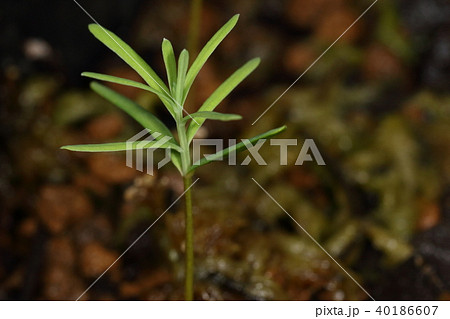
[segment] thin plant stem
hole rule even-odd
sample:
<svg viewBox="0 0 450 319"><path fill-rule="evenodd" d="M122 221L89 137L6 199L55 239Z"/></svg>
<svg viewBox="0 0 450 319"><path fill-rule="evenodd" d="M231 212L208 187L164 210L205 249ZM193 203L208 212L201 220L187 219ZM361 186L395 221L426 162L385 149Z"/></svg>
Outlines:
<svg viewBox="0 0 450 319"><path fill-rule="evenodd" d="M177 129L179 140L180 146L182 149L181 155L182 167L182 172L183 176L186 175L190 166L190 152L189 145L186 134L186 128L184 123L182 123L181 119L177 121Z"/></svg>
<svg viewBox="0 0 450 319"><path fill-rule="evenodd" d="M187 190L185 194L185 233L186 237L185 246L185 301L192 301L193 299L194 270L194 258L193 235L194 230L193 227L192 205L191 190L190 188L192 180L191 175L183 176L184 185L184 189Z"/></svg>

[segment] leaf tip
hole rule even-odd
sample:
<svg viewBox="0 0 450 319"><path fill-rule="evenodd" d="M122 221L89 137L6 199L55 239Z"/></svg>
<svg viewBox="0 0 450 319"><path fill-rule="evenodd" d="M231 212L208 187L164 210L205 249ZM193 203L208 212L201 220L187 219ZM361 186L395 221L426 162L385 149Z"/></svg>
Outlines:
<svg viewBox="0 0 450 319"><path fill-rule="evenodd" d="M103 86L99 83L95 81L91 81L90 84L90 88L94 90L97 88L101 87Z"/></svg>
<svg viewBox="0 0 450 319"><path fill-rule="evenodd" d="M257 57L251 60L253 64L254 62L255 66L256 67L260 64L261 60L261 58L259 57Z"/></svg>
<svg viewBox="0 0 450 319"><path fill-rule="evenodd" d="M111 37L112 32L107 29L99 24L97 23L91 23L93 24L89 24L88 27L89 31L98 39L103 42L102 37L104 37L106 35L110 37Z"/></svg>
<svg viewBox="0 0 450 319"><path fill-rule="evenodd" d="M99 26L99 25L95 23L92 23L88 25L88 28L91 33L93 33L98 30Z"/></svg>

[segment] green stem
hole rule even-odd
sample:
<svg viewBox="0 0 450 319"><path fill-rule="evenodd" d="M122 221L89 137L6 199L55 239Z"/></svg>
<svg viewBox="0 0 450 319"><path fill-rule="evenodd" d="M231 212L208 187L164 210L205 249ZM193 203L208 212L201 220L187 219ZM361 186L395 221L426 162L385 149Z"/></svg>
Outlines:
<svg viewBox="0 0 450 319"><path fill-rule="evenodd" d="M191 175L183 177L185 193L185 231L186 235L185 250L185 301L192 301L193 299L194 270L194 259L193 238L193 234L194 230L193 227L192 204L191 191L190 187L192 183Z"/></svg>
<svg viewBox="0 0 450 319"><path fill-rule="evenodd" d="M182 120L181 119L177 121L177 129L180 146L182 149L181 155L182 167L182 172L183 176L185 176L190 168L190 164L191 162L190 157L190 153L189 144L187 140L186 131L186 127Z"/></svg>
<svg viewBox="0 0 450 319"><path fill-rule="evenodd" d="M193 226L192 205L191 192L190 188L192 183L192 174L187 173L189 170L191 165L189 144L187 140L186 131L186 126L180 118L177 122L177 128L180 145L182 149L181 155L183 179L185 194L185 240L185 300L189 301L193 300L194 265L193 235Z"/></svg>
<svg viewBox="0 0 450 319"><path fill-rule="evenodd" d="M180 145L183 150L181 154L182 168L185 196L185 279L185 301L193 301L194 273L194 269L193 224L191 191L190 187L192 183L192 174L188 173L190 169L191 164L189 144L187 139L185 123L182 122L182 112L177 123L177 129ZM202 0L191 0L190 19L190 23L188 37L188 50L191 54L191 59L196 56L198 49L198 43L200 23L200 18L202 6Z"/></svg>

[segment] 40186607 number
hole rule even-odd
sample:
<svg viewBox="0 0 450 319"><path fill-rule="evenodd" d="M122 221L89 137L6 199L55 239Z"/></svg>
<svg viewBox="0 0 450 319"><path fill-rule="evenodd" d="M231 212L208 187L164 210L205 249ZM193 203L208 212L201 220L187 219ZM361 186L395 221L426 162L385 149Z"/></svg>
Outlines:
<svg viewBox="0 0 450 319"><path fill-rule="evenodd" d="M438 307L439 306L383 306L378 306L376 310L376 312L380 315L420 315L428 315L435 316L437 311Z"/></svg>

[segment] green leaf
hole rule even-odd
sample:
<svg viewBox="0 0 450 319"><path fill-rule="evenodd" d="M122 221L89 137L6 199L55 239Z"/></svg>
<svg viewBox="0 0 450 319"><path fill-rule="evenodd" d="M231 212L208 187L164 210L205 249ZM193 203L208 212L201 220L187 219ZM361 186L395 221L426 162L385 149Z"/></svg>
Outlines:
<svg viewBox="0 0 450 319"><path fill-rule="evenodd" d="M172 98L168 96L164 93L162 93L153 89L149 86L141 83L126 79L108 75L90 72L83 72L82 75L88 77L104 81L130 86L142 89L148 91L157 95L161 100L171 114L175 117L174 107L176 107Z"/></svg>
<svg viewBox="0 0 450 319"><path fill-rule="evenodd" d="M181 53L179 57L178 66L178 73L176 91L176 100L181 104L183 104L183 96L185 80L189 62L189 54L188 52L185 48Z"/></svg>
<svg viewBox="0 0 450 319"><path fill-rule="evenodd" d="M276 128L261 134L249 139L245 142L241 142L234 145L218 152L214 154L204 157L197 162L192 165L189 170L188 173L193 171L197 168L201 166L205 165L213 161L225 158L225 157L232 152L239 152L245 150L250 142L253 146L259 139L266 139L276 135L280 133L286 129L286 126L281 126L283 127Z"/></svg>
<svg viewBox="0 0 450 319"><path fill-rule="evenodd" d="M170 136L174 142L175 140L171 132L159 119L149 112L133 101L118 93L96 82L91 82L91 88L100 95L106 99L120 108L132 117L143 126L148 129L152 133L158 133L162 134L158 136L154 135L155 139L160 139L166 136Z"/></svg>
<svg viewBox="0 0 450 319"><path fill-rule="evenodd" d="M174 145L173 143L169 143L159 144L160 142L154 140L152 141L147 141L143 141L125 142L105 143L101 144L92 144L72 145L64 146L60 148L63 149L72 151L85 152L111 152L122 151L143 149L152 148L172 148L178 151L183 150L178 146Z"/></svg>
<svg viewBox="0 0 450 319"><path fill-rule="evenodd" d="M173 95L175 92L175 87L177 78L176 63L173 47L170 41L166 39L163 39L162 45L162 49L163 57L166 69L169 86L172 93Z"/></svg>
<svg viewBox="0 0 450 319"><path fill-rule="evenodd" d="M169 94L168 89L164 83L149 65L127 44L112 32L97 24L90 24L89 27L90 32L99 40L114 52L137 72L152 88L159 92Z"/></svg>
<svg viewBox="0 0 450 319"><path fill-rule="evenodd" d="M184 94L184 99L185 99L193 83L199 72L207 60L217 47L235 26L239 18L238 14L232 17L223 27L219 29L216 33L207 43L201 51L193 63L186 77L186 80Z"/></svg>
<svg viewBox="0 0 450 319"><path fill-rule="evenodd" d="M249 61L236 71L224 82L216 89L213 93L203 104L199 109L199 111L212 111L216 108L219 103L223 101L234 88L238 85L252 72L256 69L260 62L260 58L256 58ZM201 126L205 120L199 120L195 122L191 122L188 128L187 137L189 142L191 141L195 134Z"/></svg>
<svg viewBox="0 0 450 319"><path fill-rule="evenodd" d="M148 91L157 95L162 99L170 100L165 93L160 93L160 91L157 91L153 89L149 86L145 84L134 81L131 80L118 77L102 74L90 72L84 72L80 75L87 77L99 80L118 84L122 85L129 86L141 89Z"/></svg>
<svg viewBox="0 0 450 319"><path fill-rule="evenodd" d="M214 120L224 121L228 121L239 120L243 117L237 114L230 114L215 112L202 111L194 113L190 114L190 116L191 117L187 116L183 119L187 120L190 118L196 118Z"/></svg>

